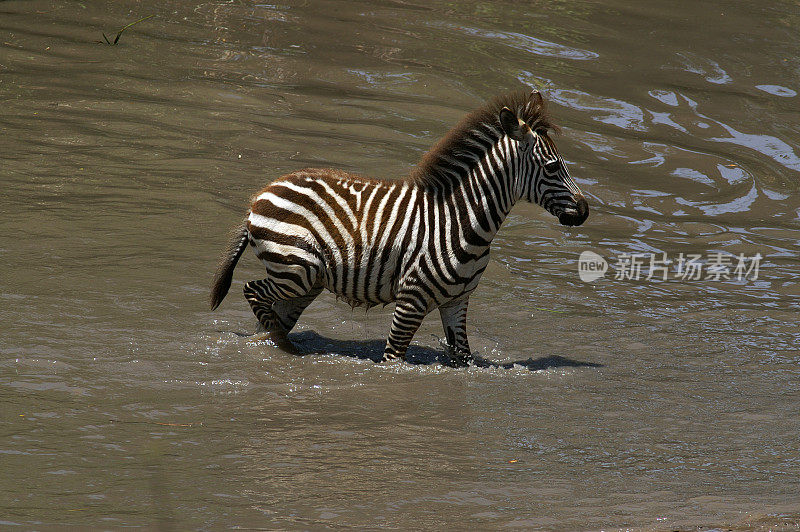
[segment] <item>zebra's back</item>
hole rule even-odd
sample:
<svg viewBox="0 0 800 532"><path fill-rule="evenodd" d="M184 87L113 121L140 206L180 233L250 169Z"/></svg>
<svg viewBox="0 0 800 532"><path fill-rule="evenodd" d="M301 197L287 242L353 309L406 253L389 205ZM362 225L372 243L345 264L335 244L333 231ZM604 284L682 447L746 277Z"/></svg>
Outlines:
<svg viewBox="0 0 800 532"><path fill-rule="evenodd" d="M254 196L247 222L250 243L272 276L277 276L286 282L304 287L323 286L352 305L374 305L394 301L403 259L409 256L418 208L416 188L403 181L385 181L368 179L338 170L320 169L306 169L279 178Z"/></svg>

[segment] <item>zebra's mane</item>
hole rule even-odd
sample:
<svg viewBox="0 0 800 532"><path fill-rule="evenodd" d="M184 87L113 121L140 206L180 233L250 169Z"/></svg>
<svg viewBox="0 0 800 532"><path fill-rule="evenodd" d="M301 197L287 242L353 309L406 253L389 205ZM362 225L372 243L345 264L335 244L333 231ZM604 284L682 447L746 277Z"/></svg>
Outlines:
<svg viewBox="0 0 800 532"><path fill-rule="evenodd" d="M507 107L515 113L518 118L526 122L533 130L542 129L558 129L550 120L543 100L531 97L530 91L518 91L497 97L478 109L468 114L428 151L422 158L415 169L409 174L408 179L418 184L440 184L451 183L464 173L464 169L471 167L486 154L493 145L504 135L499 118L501 108Z"/></svg>

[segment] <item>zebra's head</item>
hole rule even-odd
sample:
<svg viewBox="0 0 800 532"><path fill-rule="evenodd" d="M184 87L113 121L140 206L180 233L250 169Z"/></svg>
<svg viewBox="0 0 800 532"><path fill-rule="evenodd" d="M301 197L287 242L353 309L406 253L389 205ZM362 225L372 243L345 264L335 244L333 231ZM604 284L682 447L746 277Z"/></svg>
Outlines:
<svg viewBox="0 0 800 532"><path fill-rule="evenodd" d="M578 187L569 174L568 170L553 141L548 134L547 127L536 123L530 124L524 120L525 112L530 108L543 109L542 96L536 91L531 94L531 101L516 113L507 107L501 109L499 117L503 130L510 138L518 142L517 148L520 152L516 172L521 197L538 204L557 218L563 226L580 226L588 217L589 213L588 203Z"/></svg>

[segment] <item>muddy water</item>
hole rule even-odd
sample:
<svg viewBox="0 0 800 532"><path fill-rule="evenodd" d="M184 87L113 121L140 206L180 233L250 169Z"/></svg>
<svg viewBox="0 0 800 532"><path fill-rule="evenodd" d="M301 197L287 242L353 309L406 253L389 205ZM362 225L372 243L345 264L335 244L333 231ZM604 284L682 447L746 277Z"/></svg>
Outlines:
<svg viewBox="0 0 800 532"><path fill-rule="evenodd" d="M800 334L797 327L800 146L800 13L795 2L554 2L518 3L294 2L288 4L153 2L0 2L0 212L2 257L0 371L0 522L5 525L316 528L330 527L579 529L796 526L800 517ZM591 205L591 218L580 228L564 228L535 205L518 205L495 241L492 261L470 305L471 344L486 367L456 370L442 366L438 317L430 317L417 335L409 364L377 365L392 308L362 313L325 296L308 309L292 339L304 356L291 356L251 337L256 323L240 293L242 281L262 277L259 263L247 254L237 270L231 294L216 313L207 311L207 290L217 257L253 191L282 173L306 166L333 166L385 178L401 176L458 118L494 94L526 85L542 87L563 130L558 142ZM616 279L623 254L707 254L761 255L759 278L746 280ZM611 263L605 277L587 284L578 277L578 255L593 250ZM156 16L125 31L116 47L94 42L128 22L152 14Z"/></svg>

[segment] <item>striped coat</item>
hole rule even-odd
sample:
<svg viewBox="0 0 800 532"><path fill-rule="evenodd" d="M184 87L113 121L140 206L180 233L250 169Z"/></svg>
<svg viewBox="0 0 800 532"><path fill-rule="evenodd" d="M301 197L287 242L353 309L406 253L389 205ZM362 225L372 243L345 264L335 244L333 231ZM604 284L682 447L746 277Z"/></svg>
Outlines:
<svg viewBox="0 0 800 532"><path fill-rule="evenodd" d="M246 283L244 293L262 327L274 335L283 335L293 327L302 312L324 288L355 306L397 303L383 359L402 357L424 316L438 307L454 364L469 364L471 357L466 334L467 301L488 264L490 243L514 203L521 197L539 203L566 225L580 225L588 215L587 203L572 179L546 131L553 127L544 111L541 95L516 93L498 99L467 117L430 151L408 178L394 181L375 180L332 169L305 169L279 178L255 195L245 221L221 263L212 288L212 309L217 307L229 288L235 264L248 244L266 267L267 278Z"/></svg>

